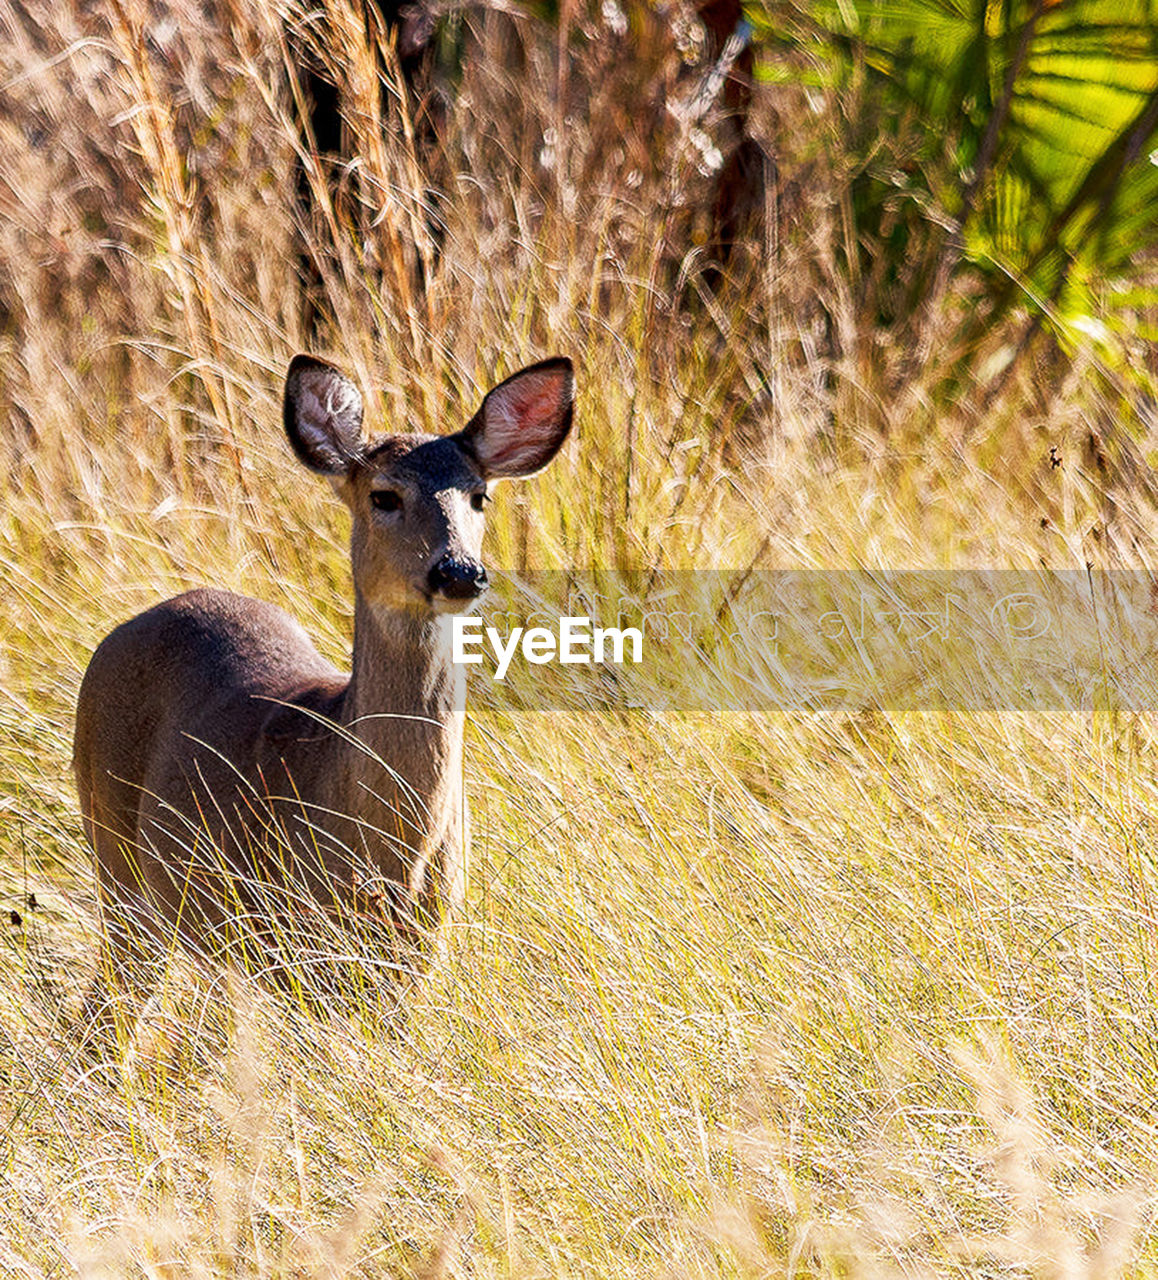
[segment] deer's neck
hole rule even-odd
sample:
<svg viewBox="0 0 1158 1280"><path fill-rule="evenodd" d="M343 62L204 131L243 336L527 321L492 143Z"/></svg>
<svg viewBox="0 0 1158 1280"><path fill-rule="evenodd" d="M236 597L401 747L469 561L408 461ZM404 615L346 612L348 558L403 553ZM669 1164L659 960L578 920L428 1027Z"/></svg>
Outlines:
<svg viewBox="0 0 1158 1280"><path fill-rule="evenodd" d="M285 795L291 830L307 830L311 866L320 857L324 869L315 888L316 895L341 897L362 887L372 898L386 882L404 890L412 906L423 912L459 901L463 892L467 841L462 786L462 756L465 710L465 676L452 660L452 623L450 617L417 617L375 608L356 596L352 674L347 684L322 699L303 697L304 706L317 708L335 727L319 732L310 718L296 723L292 736L279 738L274 749L289 779ZM301 809L309 814L308 828L300 828ZM334 687L318 685L312 692L322 696ZM259 782L269 775L259 766Z"/></svg>
<svg viewBox="0 0 1158 1280"><path fill-rule="evenodd" d="M351 678L343 700L340 721L364 749L358 754L387 762L411 788L428 797L441 786L446 770L460 766L465 704L465 681L461 669L451 661L451 617L390 611L368 604L359 593L356 599L352 669Z"/></svg>

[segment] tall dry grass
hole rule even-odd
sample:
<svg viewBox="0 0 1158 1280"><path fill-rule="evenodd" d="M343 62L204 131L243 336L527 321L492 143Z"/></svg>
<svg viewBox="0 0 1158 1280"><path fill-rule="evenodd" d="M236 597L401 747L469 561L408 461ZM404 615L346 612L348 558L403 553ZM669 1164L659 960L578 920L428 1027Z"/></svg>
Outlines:
<svg viewBox="0 0 1158 1280"><path fill-rule="evenodd" d="M76 1009L96 952L94 896L68 769L74 691L91 647L116 621L162 596L208 580L285 604L340 661L350 626L343 526L331 500L288 457L277 428L280 378L290 353L307 345L296 266L302 239L315 246L328 317L315 343L354 373L385 424L441 430L459 423L491 380L543 354L572 353L581 371L578 435L548 478L502 497L490 534L493 561L509 567L1146 566L1156 527L1146 473L1156 441L1118 431L1115 398L1083 360L1021 366L983 416L975 398L935 403L936 368L899 385L905 355L867 320L840 266L852 227L842 173L816 144L831 109L788 86L766 90L759 109L782 176L776 232L743 249L712 293L702 285L702 191L715 122L668 110L696 91L694 23L684 11L637 7L568 14L563 32L502 8L462 17L466 54L437 156L416 155L391 57L338 0L326 2L358 165L334 178L298 141L288 53L321 29L305 10L262 5L16 2L0 13L0 400L4 498L0 529L0 892L5 910L0 1016L0 1270L14 1275L1143 1275L1155 1270L1154 731L1148 718L1106 707L909 712L870 703L849 714L525 713L479 698L467 765L477 835L468 910L448 930L447 954L390 1018L372 1002L325 1018L228 974L194 974L179 960L123 1057L92 1064L79 1054ZM315 197L308 216L294 208L295 158L306 166ZM427 188L443 190L441 245L429 242Z"/></svg>

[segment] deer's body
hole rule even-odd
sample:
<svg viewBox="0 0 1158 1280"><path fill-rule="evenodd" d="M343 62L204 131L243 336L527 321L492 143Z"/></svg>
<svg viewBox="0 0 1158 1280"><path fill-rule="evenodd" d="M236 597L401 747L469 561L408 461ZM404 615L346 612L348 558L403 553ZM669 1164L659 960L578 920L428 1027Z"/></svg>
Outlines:
<svg viewBox="0 0 1158 1280"><path fill-rule="evenodd" d="M298 883L318 905L351 907L355 888L371 898L388 886L390 899L427 917L460 900L465 870L461 776L464 688L461 672L450 663L443 619L382 625L363 607L355 629L356 672L347 677L322 659L302 629L283 611L259 601L206 588L166 602L118 627L97 649L83 682L78 710L77 775L89 840L94 848L106 903L138 878L161 927L168 925L199 950L212 949L214 935L250 897L248 882L273 882L292 854ZM208 836L232 878L234 894L217 893L206 858L192 849L196 835ZM276 825L275 839L252 839L254 821ZM396 779L380 763L394 761Z"/></svg>
<svg viewBox="0 0 1158 1280"><path fill-rule="evenodd" d="M361 402L354 387L328 366L299 356L287 380L286 429L302 461L329 475L351 510L355 613L352 671L346 676L321 657L302 628L286 612L266 603L215 589L196 590L162 603L118 627L97 647L83 680L78 704L74 762L86 834L94 852L105 922L106 962L89 1002L105 1000L104 980L126 976L132 962L160 958L173 939L202 954L218 951L241 919L281 910L291 914L361 912L370 904L407 943L462 898L468 842L461 767L466 692L462 672L451 662L450 621L483 590L481 498L487 479L536 471L556 453L571 423L570 365L560 360L533 367L493 390L466 430L447 437L390 436L368 445L361 442Z"/></svg>

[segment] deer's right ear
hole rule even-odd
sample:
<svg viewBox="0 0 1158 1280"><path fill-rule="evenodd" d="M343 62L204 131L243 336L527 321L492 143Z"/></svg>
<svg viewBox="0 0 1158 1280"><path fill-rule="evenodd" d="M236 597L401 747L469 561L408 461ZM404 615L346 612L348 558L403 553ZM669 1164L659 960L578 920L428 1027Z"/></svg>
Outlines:
<svg viewBox="0 0 1158 1280"><path fill-rule="evenodd" d="M356 385L334 366L307 355L294 356L287 371L283 407L284 427L290 443L299 459L309 468L319 473L334 476L346 473L359 454L363 416L363 401Z"/></svg>
<svg viewBox="0 0 1158 1280"><path fill-rule="evenodd" d="M558 357L522 369L488 392L476 414L456 438L460 445L477 463L484 478L520 478L533 475L545 467L558 453L571 428L573 416L574 380L572 364L569 359Z"/></svg>

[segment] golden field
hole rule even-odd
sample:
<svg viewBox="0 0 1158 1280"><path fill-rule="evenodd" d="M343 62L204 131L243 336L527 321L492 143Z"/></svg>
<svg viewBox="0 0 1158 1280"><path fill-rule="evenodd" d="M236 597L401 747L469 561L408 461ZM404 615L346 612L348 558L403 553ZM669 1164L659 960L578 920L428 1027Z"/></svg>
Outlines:
<svg viewBox="0 0 1158 1280"><path fill-rule="evenodd" d="M235 973L202 973L178 958L134 1037L95 1061L81 1050L80 997L96 962L96 894L69 767L74 699L88 655L113 624L162 597L207 581L283 604L342 663L352 615L343 516L327 487L296 466L280 431L280 384L290 355L308 347L344 365L393 428L456 429L491 383L532 359L569 353L578 365L577 432L548 474L497 494L488 545L497 568L752 569L1143 569L1157 558L1151 431L1119 429L1124 393L1081 352L1015 361L1007 377L938 399L963 297L952 298L919 368L864 319L838 250L849 232L843 173L812 157L822 118L782 85L757 94L787 157L780 227L737 253L713 290L702 283L702 147L664 106L693 83L666 18L643 6L627 44L608 38L602 17L573 16L569 44L550 26L499 10L474 16L436 157L423 156L377 76L397 66L338 0L329 0L360 163L337 191L307 155L313 220L294 206L295 126L285 32L302 14L242 1L62 5L20 0L0 20L0 782L0 1274L15 1276L1138 1276L1158 1273L1157 746L1153 718L1106 701L918 710L886 703L728 715L700 707L518 711L494 696L475 698L466 753L475 842L467 911L446 926L446 951L423 977L333 1016L298 1007ZM307 334L298 279L298 235L319 247L323 317ZM428 232L427 187L443 190L441 245ZM818 355L822 313L841 341Z"/></svg>

